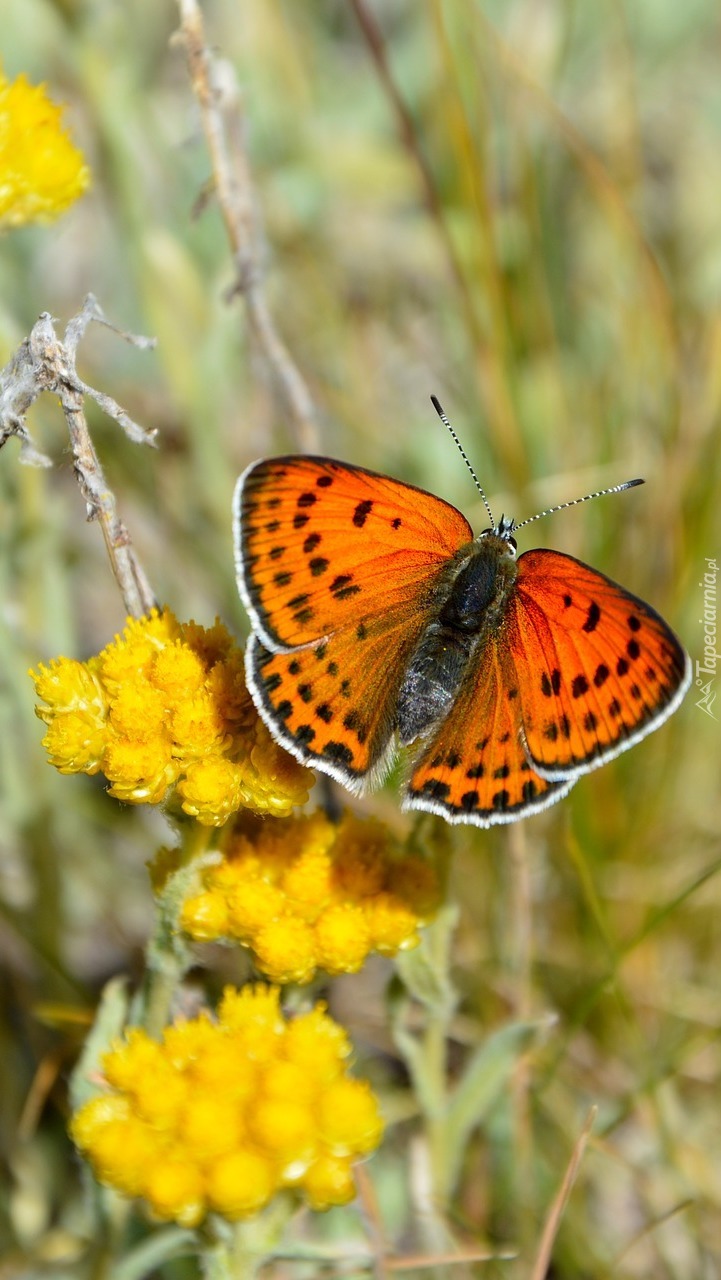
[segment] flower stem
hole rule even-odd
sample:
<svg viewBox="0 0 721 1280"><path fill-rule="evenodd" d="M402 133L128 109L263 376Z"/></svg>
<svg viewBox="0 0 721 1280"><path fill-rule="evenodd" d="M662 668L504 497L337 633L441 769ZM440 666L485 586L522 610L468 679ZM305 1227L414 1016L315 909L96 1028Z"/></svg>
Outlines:
<svg viewBox="0 0 721 1280"><path fill-rule="evenodd" d="M179 921L183 905L189 893L195 886L198 862L206 854L213 830L195 822L186 822L181 826L182 840L178 870L169 876L157 898L155 926L146 946L146 968L143 982L132 1012L135 1020L152 1036L159 1037L170 1017L173 1001L184 975L192 961L192 948L181 931Z"/></svg>

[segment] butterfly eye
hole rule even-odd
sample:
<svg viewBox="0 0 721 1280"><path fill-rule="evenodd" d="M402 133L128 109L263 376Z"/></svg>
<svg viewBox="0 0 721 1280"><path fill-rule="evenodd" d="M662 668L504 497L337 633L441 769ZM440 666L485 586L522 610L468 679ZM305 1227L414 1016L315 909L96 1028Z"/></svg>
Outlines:
<svg viewBox="0 0 721 1280"><path fill-rule="evenodd" d="M517 540L509 535L506 539L510 551L513 558L515 558L517 551Z"/></svg>

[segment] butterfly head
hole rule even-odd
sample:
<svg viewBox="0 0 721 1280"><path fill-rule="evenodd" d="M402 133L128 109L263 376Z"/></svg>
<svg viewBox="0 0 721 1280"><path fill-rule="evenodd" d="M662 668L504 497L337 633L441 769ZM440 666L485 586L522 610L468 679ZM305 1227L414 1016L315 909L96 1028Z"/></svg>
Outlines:
<svg viewBox="0 0 721 1280"><path fill-rule="evenodd" d="M498 524L483 530L478 539L491 538L499 539L503 545L503 550L510 558L515 559L517 550L517 541L513 535L516 527L515 521L502 515Z"/></svg>

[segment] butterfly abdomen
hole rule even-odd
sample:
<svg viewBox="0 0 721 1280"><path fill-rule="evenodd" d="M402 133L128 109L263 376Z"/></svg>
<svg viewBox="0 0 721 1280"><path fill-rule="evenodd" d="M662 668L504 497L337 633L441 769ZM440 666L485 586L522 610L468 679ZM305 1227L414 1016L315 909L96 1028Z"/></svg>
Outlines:
<svg viewBox="0 0 721 1280"><path fill-rule="evenodd" d="M500 619L504 603L515 579L516 567L506 543L497 537L479 541L448 586L439 609L438 618L426 628L410 661L398 698L397 717L399 737L404 744L410 743L444 718L451 708L471 657L477 646Z"/></svg>

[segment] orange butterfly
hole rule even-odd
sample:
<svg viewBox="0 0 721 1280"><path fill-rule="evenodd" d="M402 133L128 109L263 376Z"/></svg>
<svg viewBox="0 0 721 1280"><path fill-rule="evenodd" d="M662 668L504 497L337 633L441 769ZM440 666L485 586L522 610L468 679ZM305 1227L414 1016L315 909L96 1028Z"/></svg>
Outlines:
<svg viewBox="0 0 721 1280"><path fill-rule="evenodd" d="M414 486L328 458L289 455L256 462L238 480L234 505L238 583L254 631L246 652L247 681L258 711L275 738L299 760L328 774L356 793L381 780L392 762L394 740L417 746L402 805L485 827L516 820L543 809L567 794L578 777L617 755L660 725L678 706L691 681L690 662L677 638L656 611L603 575L566 554L546 549L528 550L516 561L515 523L504 519L475 538L466 518L450 504ZM603 492L615 492L641 482L632 481Z"/></svg>

